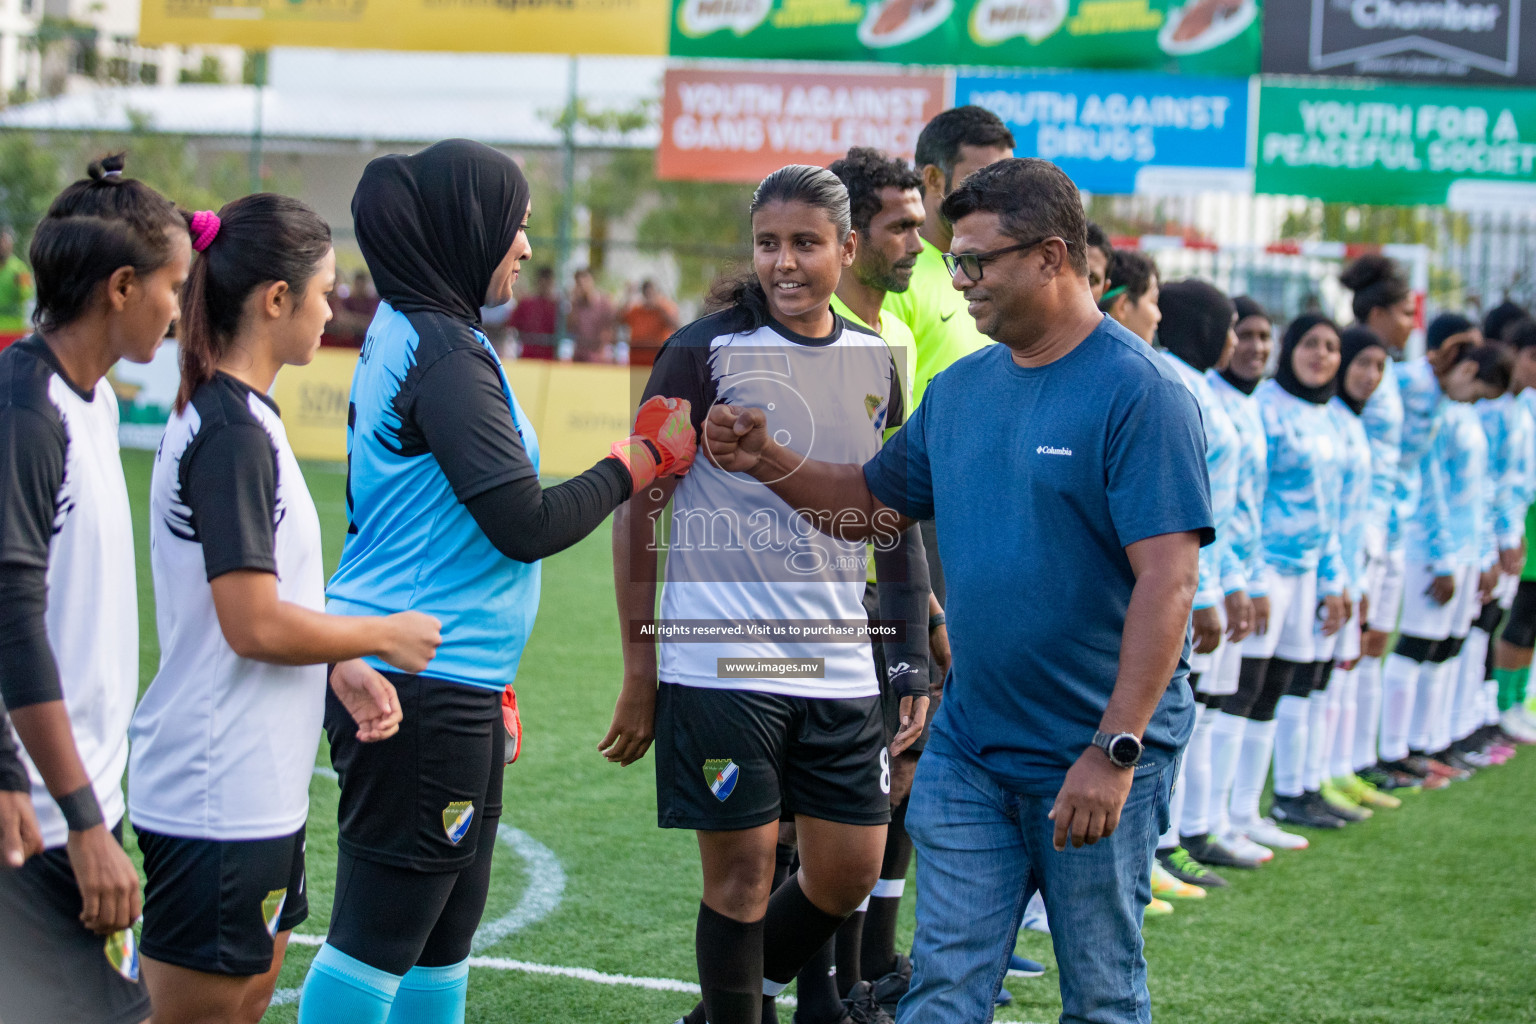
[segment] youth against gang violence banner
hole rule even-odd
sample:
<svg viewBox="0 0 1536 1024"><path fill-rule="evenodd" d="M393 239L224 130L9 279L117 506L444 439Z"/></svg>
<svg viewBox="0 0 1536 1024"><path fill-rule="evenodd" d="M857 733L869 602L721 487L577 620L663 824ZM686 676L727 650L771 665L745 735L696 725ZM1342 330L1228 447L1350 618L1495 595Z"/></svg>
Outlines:
<svg viewBox="0 0 1536 1024"><path fill-rule="evenodd" d="M973 104L992 110L1008 124L1016 139L1016 156L1044 158L1058 164L1084 191L1113 194L1136 192L1139 176L1149 169L1160 171L1163 182L1183 170L1244 172L1247 164L1249 80L1105 72L1071 72L957 77L954 103Z"/></svg>
<svg viewBox="0 0 1536 1024"><path fill-rule="evenodd" d="M1257 147L1256 192L1303 195L1336 202L1472 205L1500 195L1531 202L1530 188L1536 169L1536 91L1396 86L1351 88L1266 83L1261 91Z"/></svg>
<svg viewBox="0 0 1536 1024"><path fill-rule="evenodd" d="M1435 82L1505 84L1536 84L1536 17L1522 17L1521 0L1265 0L1262 69L1267 73L1365 76Z"/></svg>
<svg viewBox="0 0 1536 1024"><path fill-rule="evenodd" d="M1216 75L1249 75L1258 69L1260 36L1260 0L862 0L672 0L669 54L683 57L876 61L916 64L1027 67L1160 69Z"/></svg>
<svg viewBox="0 0 1536 1024"><path fill-rule="evenodd" d="M826 166L855 146L870 146L895 156L911 158L922 126L946 107L946 82L944 76L892 74L809 74L788 72L673 68L666 71L662 109L662 137L658 152L658 174L664 179L757 182L773 170L793 162Z"/></svg>
<svg viewBox="0 0 1536 1024"><path fill-rule="evenodd" d="M140 40L149 45L236 45L251 49L287 46L469 52L572 53L573 47L590 54L657 55L665 53L669 0L142 0Z"/></svg>

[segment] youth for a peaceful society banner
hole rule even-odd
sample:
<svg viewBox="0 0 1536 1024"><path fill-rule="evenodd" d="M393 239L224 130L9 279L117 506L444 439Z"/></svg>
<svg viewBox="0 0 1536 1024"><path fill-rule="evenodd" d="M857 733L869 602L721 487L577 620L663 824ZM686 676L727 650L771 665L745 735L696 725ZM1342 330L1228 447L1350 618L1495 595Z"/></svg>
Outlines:
<svg viewBox="0 0 1536 1024"><path fill-rule="evenodd" d="M1326 88L1265 82L1261 91L1255 189L1262 193L1306 195L1329 201L1399 204L1472 204L1476 195L1515 194L1514 189L1530 186L1536 171L1536 91L1422 87Z"/></svg>
<svg viewBox="0 0 1536 1024"><path fill-rule="evenodd" d="M670 54L687 57L875 61L936 65L1166 69L1207 74L1249 75L1258 69L1260 0L869 0L672 0Z"/></svg>
<svg viewBox="0 0 1536 1024"><path fill-rule="evenodd" d="M1016 155L1040 157L1055 162L1085 191L1119 195L1136 191L1138 176L1156 170L1164 182L1183 175L1220 188L1214 172L1229 171L1241 179L1236 186L1246 190L1249 95L1249 80L1109 72L1070 72L987 76L961 76L956 79L955 104L976 104L996 112L1010 127L1017 141Z"/></svg>
<svg viewBox="0 0 1536 1024"><path fill-rule="evenodd" d="M662 139L658 151L658 174L665 179L755 182L785 164L802 163L824 166L845 155L850 146L867 146L910 160L923 125L945 108L946 84L943 75L867 74L823 74L676 68L666 71L662 112Z"/></svg>

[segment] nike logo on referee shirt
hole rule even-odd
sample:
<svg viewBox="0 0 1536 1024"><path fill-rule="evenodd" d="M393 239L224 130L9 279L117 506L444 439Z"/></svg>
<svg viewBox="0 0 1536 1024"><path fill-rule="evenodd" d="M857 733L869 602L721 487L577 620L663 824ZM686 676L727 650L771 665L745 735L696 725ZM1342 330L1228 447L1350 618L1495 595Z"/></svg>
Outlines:
<svg viewBox="0 0 1536 1024"><path fill-rule="evenodd" d="M956 315L955 311L950 313L948 316L940 315L940 322L946 323Z"/></svg>

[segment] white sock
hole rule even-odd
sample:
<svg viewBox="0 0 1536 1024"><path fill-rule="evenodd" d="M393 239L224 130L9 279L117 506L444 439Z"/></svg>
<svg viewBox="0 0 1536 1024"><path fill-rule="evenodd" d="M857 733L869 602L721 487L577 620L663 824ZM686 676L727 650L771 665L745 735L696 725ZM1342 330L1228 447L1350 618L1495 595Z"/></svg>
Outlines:
<svg viewBox="0 0 1536 1024"><path fill-rule="evenodd" d="M1431 720L1429 730L1431 746L1426 749L1431 752L1445 751L1451 740L1462 665L1459 658L1450 660L1442 665L1435 682L1436 713Z"/></svg>
<svg viewBox="0 0 1536 1024"><path fill-rule="evenodd" d="M1496 680L1486 680L1483 685L1483 698L1482 702L1483 716L1483 724L1487 726L1496 726L1499 722L1501 717L1498 707L1498 693L1499 685Z"/></svg>
<svg viewBox="0 0 1536 1024"><path fill-rule="evenodd" d="M1481 724L1482 714L1481 706L1483 685L1486 669L1488 634L1479 629L1472 629L1463 651L1457 682L1457 694L1455 700L1451 736L1453 742L1464 740Z"/></svg>
<svg viewBox="0 0 1536 1024"><path fill-rule="evenodd" d="M1303 789L1308 792L1316 792L1320 790L1323 780L1330 740L1328 725L1331 698L1329 694L1335 684L1331 678L1328 689L1312 692L1307 699L1308 727L1308 737L1302 779ZM1335 724L1337 720L1336 713L1334 717Z"/></svg>
<svg viewBox="0 0 1536 1024"><path fill-rule="evenodd" d="M1239 756L1248 719L1218 711L1213 717L1210 742L1211 784L1208 801L1207 820L1209 831L1219 836L1227 834L1232 828L1228 809L1238 768Z"/></svg>
<svg viewBox="0 0 1536 1024"><path fill-rule="evenodd" d="M1245 725L1230 805L1230 820L1239 830L1259 821L1259 803L1269 771L1270 763L1276 740L1276 724L1274 720L1263 722L1248 720Z"/></svg>
<svg viewBox="0 0 1536 1024"><path fill-rule="evenodd" d="M1211 787L1211 735L1217 713L1205 704L1198 704L1195 728L1184 755L1184 766L1181 781L1185 791L1181 815L1173 822L1182 835L1197 836L1209 833L1209 802Z"/></svg>
<svg viewBox="0 0 1536 1024"><path fill-rule="evenodd" d="M1357 686L1353 757L1353 767L1355 771L1362 771L1374 765L1378 761L1377 742L1381 717L1382 695L1382 658L1362 658L1354 673Z"/></svg>
<svg viewBox="0 0 1536 1024"><path fill-rule="evenodd" d="M1335 671L1335 681L1331 692L1335 705L1329 708L1334 720L1330 726L1330 742L1328 760L1328 773L1331 778L1345 778L1354 773L1354 747L1357 728L1359 667L1345 672Z"/></svg>
<svg viewBox="0 0 1536 1024"><path fill-rule="evenodd" d="M1382 708L1380 731L1380 758L1384 761L1400 761L1408 756L1411 723L1416 702L1418 679L1424 667L1422 663L1392 652L1386 657L1383 671Z"/></svg>
<svg viewBox="0 0 1536 1024"><path fill-rule="evenodd" d="M1309 699L1288 694L1280 698L1275 714L1276 730L1273 751L1274 775L1274 792L1276 796L1300 797L1304 790L1304 776L1309 736Z"/></svg>

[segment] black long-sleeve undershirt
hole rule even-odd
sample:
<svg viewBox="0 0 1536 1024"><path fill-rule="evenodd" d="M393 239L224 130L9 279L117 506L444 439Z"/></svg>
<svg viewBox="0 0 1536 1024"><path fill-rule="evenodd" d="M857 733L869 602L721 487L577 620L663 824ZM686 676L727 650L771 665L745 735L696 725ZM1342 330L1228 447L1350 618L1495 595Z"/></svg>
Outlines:
<svg viewBox="0 0 1536 1024"><path fill-rule="evenodd" d="M500 485L464 503L487 538L504 556L527 564L562 551L590 534L615 508L630 496L631 480L628 469L616 459L608 457L578 476L546 489L535 476Z"/></svg>
<svg viewBox="0 0 1536 1024"><path fill-rule="evenodd" d="M45 568L11 563L0 564L0 703L12 711L33 705L62 699L61 683L46 627L47 584Z"/></svg>
<svg viewBox="0 0 1536 1024"><path fill-rule="evenodd" d="M900 640L884 641L884 650L889 678L886 682L900 694L926 695L928 683L930 651L927 625L929 620L929 577L923 541L919 528L915 525L902 532L898 545L886 551L877 543L874 550L880 618L886 622L905 622L905 636Z"/></svg>

